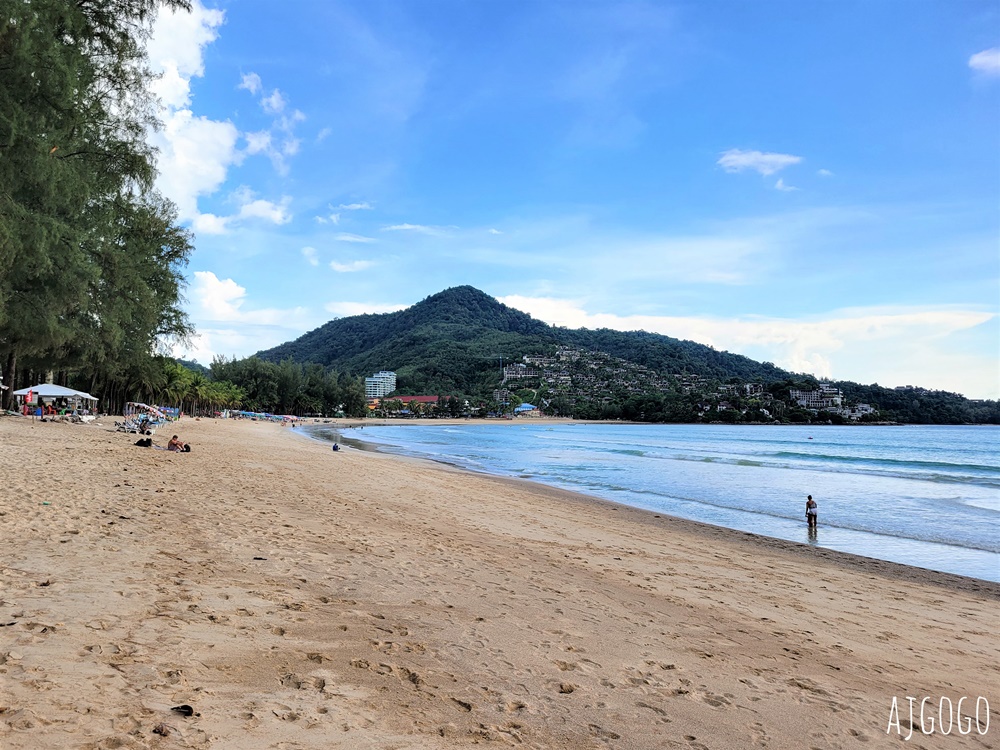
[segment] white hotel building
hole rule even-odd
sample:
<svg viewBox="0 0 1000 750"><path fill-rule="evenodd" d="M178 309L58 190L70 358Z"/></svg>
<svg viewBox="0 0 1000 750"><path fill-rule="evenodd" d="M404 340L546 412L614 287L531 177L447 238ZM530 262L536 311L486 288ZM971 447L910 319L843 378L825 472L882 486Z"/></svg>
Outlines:
<svg viewBox="0 0 1000 750"><path fill-rule="evenodd" d="M396 388L396 376L395 372L389 371L381 371L370 377L365 377L365 392L366 398L381 398L393 392Z"/></svg>

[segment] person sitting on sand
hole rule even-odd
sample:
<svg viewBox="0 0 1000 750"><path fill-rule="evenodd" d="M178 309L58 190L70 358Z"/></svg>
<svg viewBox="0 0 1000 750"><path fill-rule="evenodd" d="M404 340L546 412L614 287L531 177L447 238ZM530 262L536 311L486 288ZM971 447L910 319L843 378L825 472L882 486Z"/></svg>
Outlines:
<svg viewBox="0 0 1000 750"><path fill-rule="evenodd" d="M809 529L815 529L817 526L817 503L813 499L811 495L807 495L807 499L805 512L808 522Z"/></svg>
<svg viewBox="0 0 1000 750"><path fill-rule="evenodd" d="M167 445L167 449L172 451L181 452L184 450L184 443L180 441L177 435L174 435L170 440Z"/></svg>

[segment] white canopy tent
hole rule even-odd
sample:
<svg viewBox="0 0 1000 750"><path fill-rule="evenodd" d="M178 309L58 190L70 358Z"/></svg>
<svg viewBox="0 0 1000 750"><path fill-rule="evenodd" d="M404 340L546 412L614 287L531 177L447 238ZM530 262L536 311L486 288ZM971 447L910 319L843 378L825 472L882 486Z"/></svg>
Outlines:
<svg viewBox="0 0 1000 750"><path fill-rule="evenodd" d="M78 391L49 383L45 383L14 391L13 394L22 399L30 392L35 396L41 399L48 400L53 400L57 398L65 398L68 400L82 400L95 402L99 400L88 393Z"/></svg>

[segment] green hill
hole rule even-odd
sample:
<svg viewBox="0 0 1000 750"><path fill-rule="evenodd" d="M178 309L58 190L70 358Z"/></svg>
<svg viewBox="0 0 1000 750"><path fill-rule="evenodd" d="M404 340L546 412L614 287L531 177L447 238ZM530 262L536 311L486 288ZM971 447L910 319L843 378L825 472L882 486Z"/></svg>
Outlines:
<svg viewBox="0 0 1000 750"><path fill-rule="evenodd" d="M274 362L285 360L318 363L342 372L366 375L385 369L396 371L399 393L472 394L484 392L497 386L500 362L519 361L523 355L551 355L560 346L596 351L665 374L690 374L712 379L770 382L787 378L790 374L774 366L692 342L652 333L558 328L546 324L506 305L470 286L460 286L435 294L405 310L386 314L353 316L332 321L292 341L257 354L259 358Z"/></svg>

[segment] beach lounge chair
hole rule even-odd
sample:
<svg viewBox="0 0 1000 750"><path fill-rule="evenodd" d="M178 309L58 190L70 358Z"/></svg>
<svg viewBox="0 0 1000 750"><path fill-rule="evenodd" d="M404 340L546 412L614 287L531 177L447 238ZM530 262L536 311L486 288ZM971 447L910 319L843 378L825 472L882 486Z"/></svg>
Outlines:
<svg viewBox="0 0 1000 750"><path fill-rule="evenodd" d="M158 423L148 419L145 415L140 414L132 417L126 417L123 422L115 421L117 431L122 431L126 433L145 434L154 434Z"/></svg>

